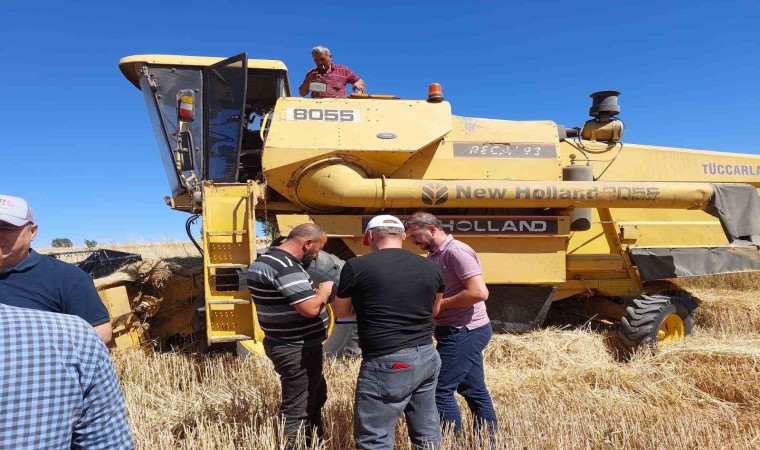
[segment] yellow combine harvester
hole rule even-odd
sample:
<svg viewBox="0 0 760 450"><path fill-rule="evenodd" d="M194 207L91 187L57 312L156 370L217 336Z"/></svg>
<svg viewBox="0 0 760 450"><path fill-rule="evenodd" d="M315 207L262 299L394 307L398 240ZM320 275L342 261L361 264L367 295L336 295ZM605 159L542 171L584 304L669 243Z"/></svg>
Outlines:
<svg viewBox="0 0 760 450"><path fill-rule="evenodd" d="M385 95L354 95L346 99L307 99L291 97L286 68L280 61L253 60L242 54L229 59L162 55L129 56L119 61L122 74L143 93L172 194L165 199L171 208L202 216L202 237L205 329L208 343L237 342L256 352L263 338L245 281L245 270L256 256L256 219L286 234L296 224L311 221L323 227L330 238L326 250L344 259L367 253L362 241L364 223L379 211L404 217L424 208L439 216L448 230L478 251L492 295L488 303L490 315L510 330L529 330L541 325L551 302L561 301L573 312L619 324L621 341L629 347L682 337L691 331L693 302L686 295L646 295L641 281L760 269L760 156L625 144L616 91L592 93L591 119L580 128L566 128L551 121L511 121L452 116L450 105L434 92L425 100L407 100ZM165 293L152 314L185 298L184 327L171 329L184 334L194 331L189 294ZM134 333L150 316L138 312L118 330L124 343L145 342ZM127 313L136 307L135 293L111 294ZM338 259L329 269L339 269Z"/></svg>

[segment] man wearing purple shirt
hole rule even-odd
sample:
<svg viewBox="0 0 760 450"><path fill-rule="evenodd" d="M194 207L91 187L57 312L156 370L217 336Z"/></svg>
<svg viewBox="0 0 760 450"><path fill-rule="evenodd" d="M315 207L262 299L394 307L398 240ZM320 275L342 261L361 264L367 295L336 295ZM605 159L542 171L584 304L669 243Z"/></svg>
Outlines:
<svg viewBox="0 0 760 450"><path fill-rule="evenodd" d="M496 431L497 421L492 401L484 380L483 350L492 337L492 329L485 305L489 295L482 273L482 269L478 256L472 248L448 235L443 231L441 223L432 213L419 212L412 215L406 222L407 232L413 243L428 252L428 257L437 263L443 272L446 289L436 321L435 335L437 342L437 349L442 361L436 392L436 402L443 424L453 425L455 432L462 433L461 415L453 394L457 391L465 398L478 426L486 426L491 433Z"/></svg>

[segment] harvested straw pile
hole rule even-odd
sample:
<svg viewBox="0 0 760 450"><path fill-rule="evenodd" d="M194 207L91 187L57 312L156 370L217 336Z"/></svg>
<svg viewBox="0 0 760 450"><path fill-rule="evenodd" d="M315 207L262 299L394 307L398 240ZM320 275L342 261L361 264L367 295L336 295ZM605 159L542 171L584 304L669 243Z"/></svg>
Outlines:
<svg viewBox="0 0 760 450"><path fill-rule="evenodd" d="M696 334L686 341L668 346L655 353L645 352L634 355L628 363L618 361L609 349L609 333L584 329L549 329L522 335L497 335L486 350L487 378L501 423L494 447L537 449L560 448L758 448L760 444L760 339L757 291L725 296L721 290L700 290L696 296L702 303ZM229 355L209 355L169 353L148 356L135 352L116 352L113 357L126 394L130 419L139 449L278 449L280 430L275 416L280 391L276 375L267 359L238 360ZM352 393L359 362L332 360L326 366L330 395L324 413L329 438L317 448L332 450L352 448ZM472 437L460 441L447 433L444 449L477 449L485 446ZM397 428L396 448L409 449L405 427L400 423ZM733 304L730 298L744 299Z"/></svg>
<svg viewBox="0 0 760 450"><path fill-rule="evenodd" d="M724 289L696 289L692 291L700 306L695 312L695 320L698 325L704 328L713 329L722 333L731 334L760 332L760 293L756 291L732 291Z"/></svg>
<svg viewBox="0 0 760 450"><path fill-rule="evenodd" d="M157 260L150 261L142 261L130 264L121 268L116 272L110 275L94 280L95 287L100 289L117 285L127 282L138 282L141 284L147 284L158 290L162 289L169 281L173 275L186 271L179 264ZM193 271L197 273L202 273L202 265Z"/></svg>

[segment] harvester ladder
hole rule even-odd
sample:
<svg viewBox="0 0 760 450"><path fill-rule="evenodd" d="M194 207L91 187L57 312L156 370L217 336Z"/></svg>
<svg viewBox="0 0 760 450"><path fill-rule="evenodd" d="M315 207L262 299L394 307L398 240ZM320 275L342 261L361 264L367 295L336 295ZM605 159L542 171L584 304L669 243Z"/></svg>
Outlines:
<svg viewBox="0 0 760 450"><path fill-rule="evenodd" d="M204 253L205 306L208 344L245 341L248 349L260 346L263 334L257 324L255 310L246 281L247 269L256 256L256 226L254 213L258 191L255 183L243 184L218 184L211 182L203 182L203 228L202 232Z"/></svg>

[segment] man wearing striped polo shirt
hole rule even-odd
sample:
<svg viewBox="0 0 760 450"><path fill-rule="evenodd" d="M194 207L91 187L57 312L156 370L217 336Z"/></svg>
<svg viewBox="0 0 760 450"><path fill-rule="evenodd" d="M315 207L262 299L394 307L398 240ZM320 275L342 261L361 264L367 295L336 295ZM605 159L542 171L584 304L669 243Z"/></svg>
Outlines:
<svg viewBox="0 0 760 450"><path fill-rule="evenodd" d="M321 410L326 401L326 382L322 373L322 343L326 338L326 332L329 318L324 306L333 292L334 283L327 280L315 290L313 282L304 267L316 258L327 241L324 231L318 225L307 223L295 227L281 245L271 248L251 265L248 272L248 283L256 308L258 321L265 334L264 349L280 378L282 389L282 400L279 411L284 420L284 429L287 439L286 448L296 448L299 432L306 437L309 444L313 435L323 436Z"/></svg>
<svg viewBox="0 0 760 450"><path fill-rule="evenodd" d="M316 66L308 72L302 84L299 88L299 94L304 97L311 92L311 98L347 98L346 85L351 83L355 92L364 93L366 92L365 82L355 74L352 70L345 66L332 63L332 55L328 48L321 46L317 46L312 49L312 57Z"/></svg>

